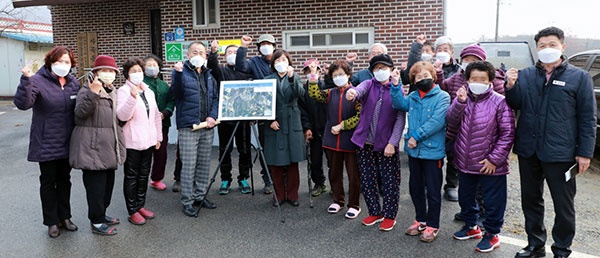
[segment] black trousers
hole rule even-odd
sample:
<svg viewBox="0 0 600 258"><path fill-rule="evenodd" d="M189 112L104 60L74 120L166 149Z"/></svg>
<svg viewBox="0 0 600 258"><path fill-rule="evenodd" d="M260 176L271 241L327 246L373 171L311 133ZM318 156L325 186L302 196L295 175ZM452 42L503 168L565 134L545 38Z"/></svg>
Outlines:
<svg viewBox="0 0 600 258"><path fill-rule="evenodd" d="M104 223L105 221L106 210L109 206L111 201L115 177L115 172L114 168L109 170L82 170L83 172L82 178L86 192L88 207L88 217L91 223L95 224Z"/></svg>
<svg viewBox="0 0 600 258"><path fill-rule="evenodd" d="M124 176L123 191L126 205L129 216L135 213L140 209L144 207L145 203L146 195L148 184L149 176L151 168L152 156L155 148L151 146L151 148L144 150L127 149L127 158L124 165Z"/></svg>
<svg viewBox="0 0 600 258"><path fill-rule="evenodd" d="M68 159L58 159L39 163L41 173L39 177L40 183L40 194L43 216L43 224L48 226L58 224L60 221L71 218L70 197L71 187L70 176L71 168Z"/></svg>
<svg viewBox="0 0 600 258"><path fill-rule="evenodd" d="M528 236L528 244L535 246L544 246L547 238L546 229L544 223L544 214L545 210L543 197L544 181L545 179L553 200L555 216L552 234L554 241L552 248L553 254L568 256L571 252L570 247L575 234L575 214L574 199L576 192L576 178L572 177L569 181L565 182L565 172L575 163L571 162L542 162L535 155L528 158L519 156L519 160L522 206L525 219L525 229Z"/></svg>
<svg viewBox="0 0 600 258"><path fill-rule="evenodd" d="M443 188L446 190L449 188L457 188L459 184L459 179L458 175L459 171L455 168L453 164L454 156L454 140L453 140L446 143L446 161L447 159L446 166L446 171L445 180L446 182Z"/></svg>
<svg viewBox="0 0 600 258"><path fill-rule="evenodd" d="M220 168L222 181L232 181L232 176L231 172L233 168L231 158L231 153L233 149L233 143L226 150L226 146L232 135L235 139L235 142L239 156L239 162L238 166L239 170L239 174L237 178L238 182L249 177L249 171L252 166L251 147L251 135L249 121L240 121L237 130L234 132L236 122L222 122L219 126L218 130L219 144L219 157L224 157Z"/></svg>
<svg viewBox="0 0 600 258"><path fill-rule="evenodd" d="M310 169L312 181L317 185L324 185L326 178L324 174L323 165L323 154L325 154L327 160L327 164L328 168L330 167L329 160L326 153L322 147L322 136L313 131L313 137L310 141L309 147L311 154L311 165Z"/></svg>

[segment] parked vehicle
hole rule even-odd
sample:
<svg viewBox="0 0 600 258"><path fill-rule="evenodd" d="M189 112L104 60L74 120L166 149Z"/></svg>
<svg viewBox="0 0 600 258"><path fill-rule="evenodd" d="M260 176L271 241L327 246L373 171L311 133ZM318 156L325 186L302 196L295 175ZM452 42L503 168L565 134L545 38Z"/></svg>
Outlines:
<svg viewBox="0 0 600 258"><path fill-rule="evenodd" d="M493 64L497 68L505 70L513 67L519 69L531 66L535 63L534 57L527 41L510 41L508 42L482 42L476 43L486 51L487 58L486 60ZM470 44L459 44L461 43L455 45L455 55L459 54L463 48Z"/></svg>
<svg viewBox="0 0 600 258"><path fill-rule="evenodd" d="M593 81L594 87L595 96L597 104L597 111L600 104L600 49L596 50L591 50L575 54L568 58L569 63L586 71L588 71L591 76ZM597 123L596 152L599 153L600 151L600 115L597 119Z"/></svg>

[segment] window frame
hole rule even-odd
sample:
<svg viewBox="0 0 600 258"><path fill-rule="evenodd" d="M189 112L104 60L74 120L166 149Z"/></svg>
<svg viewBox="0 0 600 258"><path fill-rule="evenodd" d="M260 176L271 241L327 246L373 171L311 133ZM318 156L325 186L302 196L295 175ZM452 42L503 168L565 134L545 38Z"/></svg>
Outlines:
<svg viewBox="0 0 600 258"><path fill-rule="evenodd" d="M325 29L303 30L296 30L282 31L282 44L286 50L301 51L305 51L329 49L333 50L356 49L368 49L374 42L374 27L361 27L357 28L347 28ZM326 42L330 42L327 38L331 38L327 35L338 34L343 34L345 33L352 33L352 44L347 44L331 45L315 46L313 38L314 35L326 35ZM309 44L301 46L291 46L292 41L291 38L298 36L308 36ZM357 34L368 34L368 43L356 43Z"/></svg>
<svg viewBox="0 0 600 258"><path fill-rule="evenodd" d="M220 28L220 1L218 0L214 0L215 2L215 23L210 23L210 18L209 1L212 1L210 0L193 0L192 3L193 28L194 29L203 29L216 28ZM204 6L204 15L205 19L204 24L198 24L197 18L196 7L199 2L202 2Z"/></svg>

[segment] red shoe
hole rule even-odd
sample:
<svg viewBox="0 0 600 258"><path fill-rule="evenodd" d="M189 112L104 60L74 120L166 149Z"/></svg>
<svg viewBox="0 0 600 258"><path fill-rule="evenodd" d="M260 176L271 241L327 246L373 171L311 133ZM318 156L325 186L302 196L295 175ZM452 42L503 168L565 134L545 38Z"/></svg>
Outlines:
<svg viewBox="0 0 600 258"><path fill-rule="evenodd" d="M146 223L146 221L144 217L138 212L136 212L128 217L128 221L133 224L136 225L142 225Z"/></svg>
<svg viewBox="0 0 600 258"><path fill-rule="evenodd" d="M366 226L370 226L380 222L384 220L383 216L369 216L362 220L362 224Z"/></svg>
<svg viewBox="0 0 600 258"><path fill-rule="evenodd" d="M394 219L388 219L386 217L380 225L379 229L383 231L391 231L394 227L396 223L396 220Z"/></svg>
<svg viewBox="0 0 600 258"><path fill-rule="evenodd" d="M151 181L150 184L151 187L159 191L164 191L166 189L166 185L161 181Z"/></svg>
<svg viewBox="0 0 600 258"><path fill-rule="evenodd" d="M147 208L140 208L138 211L138 213L144 217L146 219L153 219L155 217L155 213L151 211L146 209Z"/></svg>

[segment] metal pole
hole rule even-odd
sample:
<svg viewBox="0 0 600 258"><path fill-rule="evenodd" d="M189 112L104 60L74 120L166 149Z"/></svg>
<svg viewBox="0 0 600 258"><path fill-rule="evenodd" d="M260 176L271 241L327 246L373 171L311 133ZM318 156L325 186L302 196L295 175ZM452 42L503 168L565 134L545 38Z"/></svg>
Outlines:
<svg viewBox="0 0 600 258"><path fill-rule="evenodd" d="M495 36L494 41L498 42L498 35L499 19L499 14L500 0L497 0L497 4L496 17L495 32Z"/></svg>

